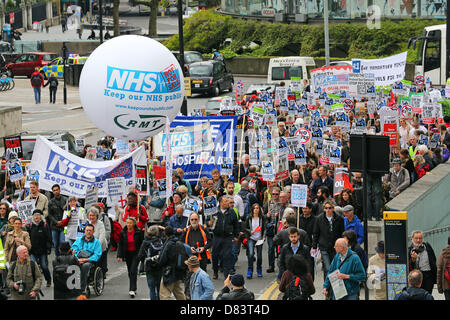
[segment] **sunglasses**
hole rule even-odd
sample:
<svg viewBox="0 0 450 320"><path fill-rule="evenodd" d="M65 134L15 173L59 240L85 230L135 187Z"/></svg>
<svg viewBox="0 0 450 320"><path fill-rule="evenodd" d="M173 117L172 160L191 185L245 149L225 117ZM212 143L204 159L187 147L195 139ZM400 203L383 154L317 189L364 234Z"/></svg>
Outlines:
<svg viewBox="0 0 450 320"><path fill-rule="evenodd" d="M278 195L279 195L279 193L272 193L272 195L275 195L273 196Z"/></svg>
<svg viewBox="0 0 450 320"><path fill-rule="evenodd" d="M189 219L192 221L198 221L198 219Z"/></svg>

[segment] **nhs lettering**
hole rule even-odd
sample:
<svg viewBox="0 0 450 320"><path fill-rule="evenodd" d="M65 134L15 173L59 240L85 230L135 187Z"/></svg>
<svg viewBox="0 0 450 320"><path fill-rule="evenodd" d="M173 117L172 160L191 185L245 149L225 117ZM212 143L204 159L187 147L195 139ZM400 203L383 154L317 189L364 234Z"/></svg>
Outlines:
<svg viewBox="0 0 450 320"><path fill-rule="evenodd" d="M155 94L162 93L168 93L180 91L180 82L179 71L175 69L172 64L168 69L162 72L154 72L131 70L122 69L110 66L107 67L107 88L117 90L130 91L136 93L151 93Z"/></svg>

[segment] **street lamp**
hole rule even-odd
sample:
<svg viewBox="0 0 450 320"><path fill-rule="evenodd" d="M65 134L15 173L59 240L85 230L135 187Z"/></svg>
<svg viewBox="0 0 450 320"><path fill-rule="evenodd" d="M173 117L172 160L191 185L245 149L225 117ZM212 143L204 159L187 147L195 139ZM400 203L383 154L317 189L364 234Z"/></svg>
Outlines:
<svg viewBox="0 0 450 320"><path fill-rule="evenodd" d="M179 43L179 49L180 63L181 69L183 73L183 76L186 76L185 68L184 55L184 51L183 30L183 21L182 4L182 0L178 0L177 6L178 16L178 21ZM183 99L183 103L181 108L181 112L183 115L187 116L187 100L185 96Z"/></svg>
<svg viewBox="0 0 450 320"><path fill-rule="evenodd" d="M103 24L102 17L103 19L102 11L102 7L103 5L102 0L99 0L99 9L98 7L99 13L99 19L100 35L100 44L104 43L103 42Z"/></svg>
<svg viewBox="0 0 450 320"><path fill-rule="evenodd" d="M64 64L63 73L63 81L64 85L63 92L63 98L64 104L67 104L67 97L66 78L66 74L67 56L67 49L66 44L67 43L63 42L62 52L63 60L63 66Z"/></svg>

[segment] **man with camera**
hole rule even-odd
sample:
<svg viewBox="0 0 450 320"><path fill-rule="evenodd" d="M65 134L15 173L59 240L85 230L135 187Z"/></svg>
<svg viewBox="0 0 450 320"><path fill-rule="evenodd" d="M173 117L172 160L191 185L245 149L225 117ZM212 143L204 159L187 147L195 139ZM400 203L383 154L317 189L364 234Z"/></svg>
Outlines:
<svg viewBox="0 0 450 320"><path fill-rule="evenodd" d="M424 289L431 294L435 283L437 279L437 270L436 257L433 249L429 243L423 241L423 235L421 231L414 231L411 236L412 240L412 245L408 249L408 255L410 256L409 263L409 271L416 269L421 271L423 276L423 280L420 288Z"/></svg>
<svg viewBox="0 0 450 320"><path fill-rule="evenodd" d="M204 226L200 225L199 220L199 215L196 213L192 213L189 218L190 220L190 226L184 229L184 232L180 239L191 248L192 254L197 256L200 264L200 268L207 272L207 265L211 258L209 250L212 244L211 236Z"/></svg>
<svg viewBox="0 0 450 320"><path fill-rule="evenodd" d="M94 237L94 226L91 224L87 224L84 231L85 232L84 236L78 238L72 245L73 253L78 260L81 266L81 291L83 295L86 291L87 283L89 275L89 271L91 267L92 263L97 262L100 258L102 254L102 250L101 245L99 240Z"/></svg>
<svg viewBox="0 0 450 320"><path fill-rule="evenodd" d="M39 294L43 279L42 274L36 262L30 260L27 247L21 244L16 250L17 256L17 260L12 263L9 270L7 278L7 284L11 291L11 300L30 300L39 299Z"/></svg>

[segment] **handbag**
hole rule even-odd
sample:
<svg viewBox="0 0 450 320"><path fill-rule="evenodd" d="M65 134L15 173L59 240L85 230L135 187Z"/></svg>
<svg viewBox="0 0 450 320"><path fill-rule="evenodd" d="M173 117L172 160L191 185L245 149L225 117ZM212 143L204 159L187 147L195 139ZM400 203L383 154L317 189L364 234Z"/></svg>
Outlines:
<svg viewBox="0 0 450 320"><path fill-rule="evenodd" d="M88 253L87 251L81 250L80 250L77 255L78 258L88 258L93 254Z"/></svg>

